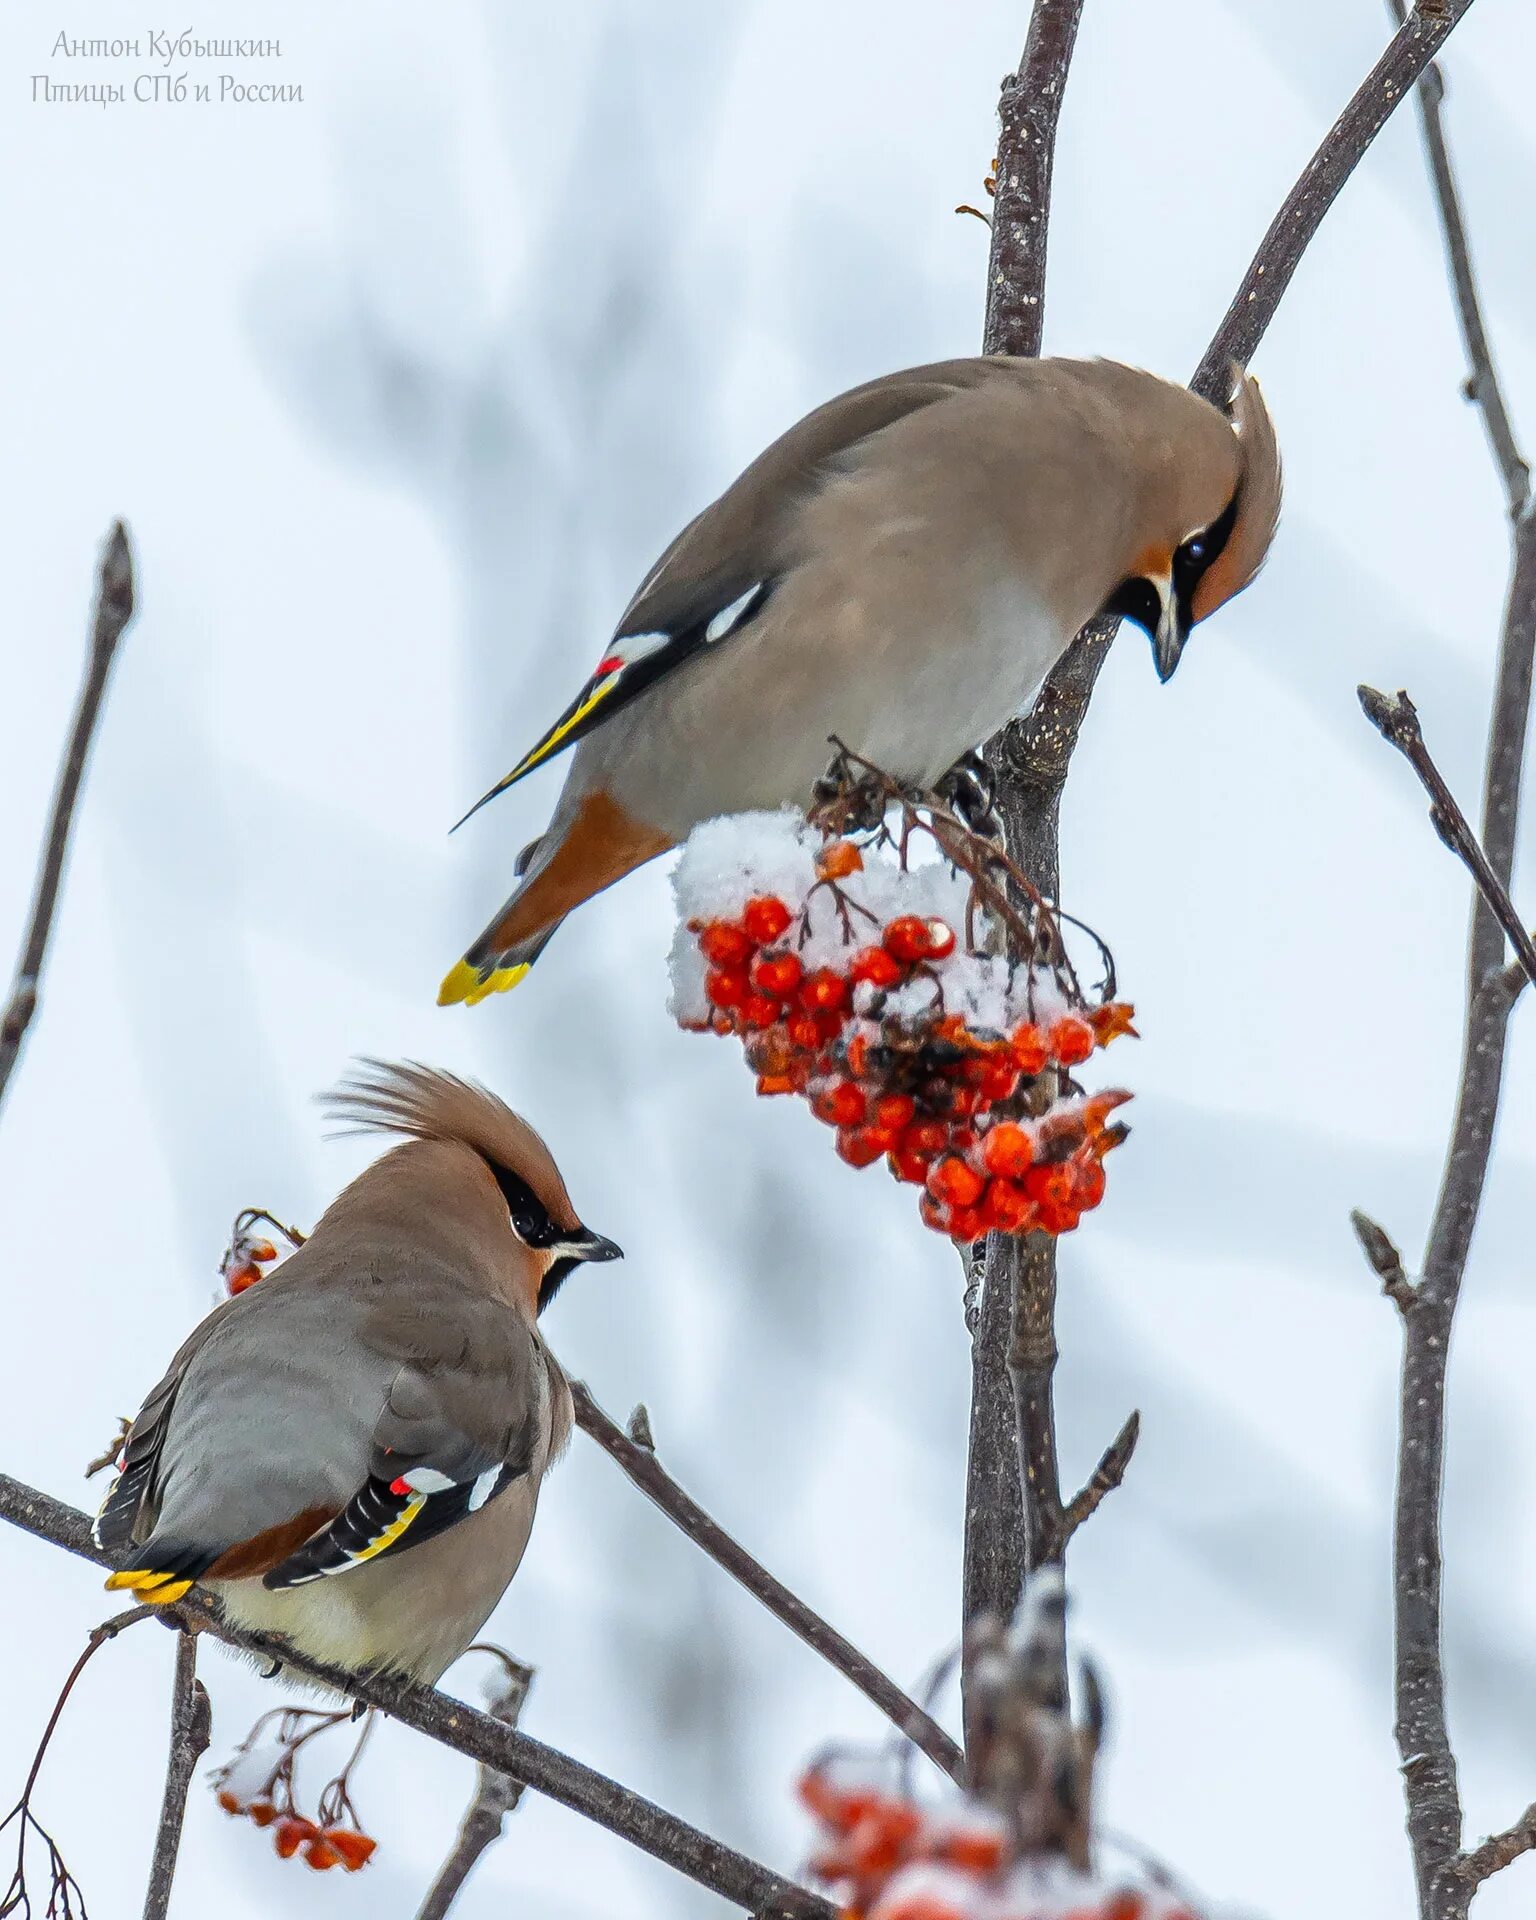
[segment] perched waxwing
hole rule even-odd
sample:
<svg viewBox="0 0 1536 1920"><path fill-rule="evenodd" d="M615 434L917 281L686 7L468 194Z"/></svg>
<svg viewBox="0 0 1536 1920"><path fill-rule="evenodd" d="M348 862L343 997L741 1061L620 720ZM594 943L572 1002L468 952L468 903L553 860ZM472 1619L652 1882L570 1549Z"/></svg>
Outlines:
<svg viewBox="0 0 1536 1920"><path fill-rule="evenodd" d="M642 863L682 842L697 823L723 813L807 803L832 758L831 735L896 777L928 786L1032 700L1079 628L1099 613L1123 614L1147 628L1161 679L1174 672L1190 629L1253 579L1269 548L1280 504L1280 465L1272 426L1257 385L1236 366L1225 412L1176 384L1113 362L992 357L930 365L865 384L815 410L772 445L680 534L642 583L591 677L565 712L485 800L569 746L578 747L549 829L521 857L519 889L444 982L439 1003L473 1002L522 978L565 914Z"/></svg>
<svg viewBox="0 0 1536 1920"><path fill-rule="evenodd" d="M573 1410L567 1380L540 1334L537 1317L576 1263L619 1258L620 1248L581 1225L550 1152L534 1130L483 1088L426 1067L375 1064L334 1096L333 1112L358 1128L407 1136L339 1193L300 1250L266 1278L216 1308L186 1341L132 1425L119 1474L94 1525L99 1546L130 1551L107 1583L152 1604L175 1602L197 1580L217 1595L233 1623L281 1635L317 1660L433 1681L469 1645L516 1572L531 1532L541 1480L568 1440Z"/></svg>

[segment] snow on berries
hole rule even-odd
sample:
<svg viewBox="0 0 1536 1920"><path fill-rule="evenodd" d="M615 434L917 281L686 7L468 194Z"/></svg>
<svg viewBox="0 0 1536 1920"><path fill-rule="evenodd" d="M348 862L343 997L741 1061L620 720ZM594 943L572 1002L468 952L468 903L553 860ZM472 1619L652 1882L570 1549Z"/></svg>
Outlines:
<svg viewBox="0 0 1536 1920"><path fill-rule="evenodd" d="M902 808L899 831L866 823L863 840L836 829L823 808L808 819L792 809L716 818L693 831L674 879L680 922L672 953L672 1012L683 1028L738 1036L761 1095L799 1094L835 1133L838 1155L855 1168L883 1159L896 1179L919 1188L923 1222L960 1242L991 1231L1066 1233L1104 1197L1104 1158L1128 1132L1113 1117L1128 1093L1084 1091L1072 1074L1117 1036L1135 1033L1130 1006L1113 998L1109 980L1096 1001L1084 992L1061 944L1057 918L1031 890L1023 912L1009 900L1003 878L1020 880L1001 852L927 798L914 801L887 783ZM936 844L939 858L910 858L920 836ZM1019 961L989 950L1006 930Z"/></svg>
<svg viewBox="0 0 1536 1920"><path fill-rule="evenodd" d="M799 1797L816 1822L817 1838L807 1865L811 1875L834 1891L848 1920L1195 1920L1188 1907L1165 1890L1135 1879L1077 1868L1059 1854L1020 1856L1006 1820L976 1799L952 1797L934 1806L917 1801L893 1773L855 1755L836 1754L818 1759L799 1779Z"/></svg>
<svg viewBox="0 0 1536 1920"><path fill-rule="evenodd" d="M262 1716L232 1756L212 1774L210 1782L220 1807L231 1816L247 1818L259 1829L270 1829L275 1852L283 1859L301 1858L315 1872L340 1867L349 1874L366 1866L377 1848L377 1840L363 1829L350 1795L351 1775L372 1724L371 1710L347 1763L323 1788L313 1818L300 1810L295 1772L296 1757L311 1741L350 1720L350 1712L280 1708Z"/></svg>

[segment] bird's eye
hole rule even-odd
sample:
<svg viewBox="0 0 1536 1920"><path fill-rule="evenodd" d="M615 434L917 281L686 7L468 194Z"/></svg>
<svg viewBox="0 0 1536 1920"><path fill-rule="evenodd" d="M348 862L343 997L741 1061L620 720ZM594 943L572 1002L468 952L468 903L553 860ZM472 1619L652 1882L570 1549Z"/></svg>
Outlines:
<svg viewBox="0 0 1536 1920"><path fill-rule="evenodd" d="M1183 550L1183 556L1189 563L1199 564L1206 558L1206 544L1203 538L1197 537L1185 543Z"/></svg>

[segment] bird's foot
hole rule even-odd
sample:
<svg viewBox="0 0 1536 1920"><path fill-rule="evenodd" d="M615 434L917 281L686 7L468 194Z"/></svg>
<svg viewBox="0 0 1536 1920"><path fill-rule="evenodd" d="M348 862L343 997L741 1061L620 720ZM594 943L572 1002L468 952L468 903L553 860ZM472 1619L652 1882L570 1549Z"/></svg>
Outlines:
<svg viewBox="0 0 1536 1920"><path fill-rule="evenodd" d="M815 783L812 790L813 812L823 817L839 833L876 831L883 822L888 796L880 780L853 763L844 749L839 748L824 773Z"/></svg>
<svg viewBox="0 0 1536 1920"><path fill-rule="evenodd" d="M935 791L939 799L953 811L971 832L986 840L996 842L1002 840L1003 830L996 806L997 796L995 775L978 750L971 750L961 757L938 782Z"/></svg>

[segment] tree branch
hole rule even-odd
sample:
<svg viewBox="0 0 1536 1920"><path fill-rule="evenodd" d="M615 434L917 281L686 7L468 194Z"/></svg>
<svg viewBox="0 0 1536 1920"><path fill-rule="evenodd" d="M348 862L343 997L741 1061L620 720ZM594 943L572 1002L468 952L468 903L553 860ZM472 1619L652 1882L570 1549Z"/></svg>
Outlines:
<svg viewBox="0 0 1536 1920"><path fill-rule="evenodd" d="M1479 1846L1463 1855L1460 1865L1461 1876L1475 1887L1526 1853L1536 1848L1536 1803L1529 1807L1514 1826L1488 1839Z"/></svg>
<svg viewBox="0 0 1536 1920"><path fill-rule="evenodd" d="M515 1779L590 1820L761 1920L837 1920L832 1905L562 1752L502 1725L495 1719L431 1687L415 1685L395 1677L353 1673L308 1659L274 1636L245 1632L220 1618L213 1597L196 1588L170 1611L196 1629L268 1660L276 1660L322 1686L371 1705L442 1744ZM104 1567L112 1563L92 1542L87 1517L48 1495L0 1473L0 1519Z"/></svg>
<svg viewBox="0 0 1536 1920"><path fill-rule="evenodd" d="M418 1910L417 1920L442 1920L483 1853L500 1837L506 1816L517 1807L525 1790L522 1783L482 1763L477 1770L476 1792L464 1815L454 1846ZM499 1647L480 1648L502 1660L505 1671L501 1682L487 1691L487 1710L493 1718L515 1731L533 1679L533 1669L510 1658Z"/></svg>
<svg viewBox="0 0 1536 1920"><path fill-rule="evenodd" d="M38 1002L41 979L66 859L75 806L117 645L135 607L132 559L124 527L119 520L110 533L99 568L98 589L85 675L78 695L68 743L57 774L50 817L42 852L29 921L8 1001L0 1017L0 1105Z"/></svg>
<svg viewBox="0 0 1536 1920"><path fill-rule="evenodd" d="M1021 1590L1023 1570L1052 1559L1063 1527L1051 1392L1054 1364L1055 1243L993 1235L988 1242L973 1348L973 1400L967 1510L965 1605L968 1620L981 1610L1011 1613ZM1230 360L1250 360L1323 217L1391 114L1469 8L1472 0L1420 0L1332 126L1275 215L1190 384L1209 399L1224 399ZM1084 629L1048 679L1030 714L995 735L986 752L996 775L1007 850L1043 893L1059 894L1058 822L1061 796L1084 716L1118 623L1101 620ZM1038 337L1039 290L997 263L998 247L1011 244L1015 225L1000 210L995 222L989 298L1020 323L1016 335L985 335L1000 350L1028 350ZM1019 1437L1029 1502L1021 1507L1017 1474L1001 1456L1016 1440L1005 1428L1002 1356L1010 1335L1004 1300L1018 1302L1013 1350L1025 1364L1015 1377L1017 1409L1028 1427ZM1021 228L1025 261L1043 270L1045 210L1030 201L1036 224ZM1039 156L999 154L999 188L1016 169L1027 183ZM1041 43L1064 47L1057 22L1056 39L1042 31ZM1036 293L1036 305L1014 293Z"/></svg>
<svg viewBox="0 0 1536 1920"><path fill-rule="evenodd" d="M1510 416L1486 335L1466 227L1443 124L1444 79L1439 67L1431 62L1425 69L1416 91L1426 154L1436 195L1446 249L1448 268L1470 370L1463 391L1481 412L1493 455L1504 483L1511 518L1519 516L1529 499L1530 471L1517 446ZM1388 10L1400 25L1406 20L1405 0L1388 0Z"/></svg>
<svg viewBox="0 0 1536 1920"><path fill-rule="evenodd" d="M210 1740L211 1714L208 1694L196 1675L196 1635L184 1630L178 1633L173 1683L170 1746L164 1794L151 1871L143 1909L143 1920L165 1920L169 1907L189 1790L196 1767Z"/></svg>
<svg viewBox="0 0 1536 1920"><path fill-rule="evenodd" d="M648 1422L640 1408L628 1435L599 1407L583 1383L571 1381L577 1423L622 1469L628 1477L679 1529L803 1641L843 1675L956 1784L964 1783L964 1759L959 1747L927 1713L854 1646L764 1568L675 1482L656 1456Z"/></svg>
<svg viewBox="0 0 1536 1920"><path fill-rule="evenodd" d="M1114 1439L1106 1449L1089 1480L1067 1505L1064 1516L1064 1545L1093 1514L1106 1496L1121 1485L1138 1441L1140 1429L1140 1412L1133 1410Z"/></svg>
<svg viewBox="0 0 1536 1920"><path fill-rule="evenodd" d="M1414 704L1404 690L1391 700L1377 690L1362 684L1356 691L1363 710L1384 739L1399 750L1414 769L1431 800L1430 819L1442 841L1467 867L1481 896L1509 938L1527 978L1536 983L1536 945L1517 913L1504 882L1499 878L1427 748Z"/></svg>

